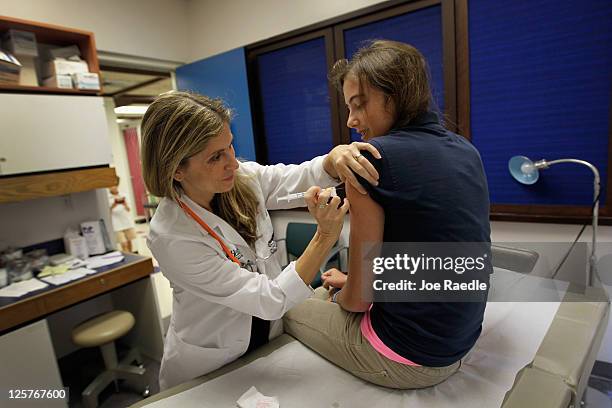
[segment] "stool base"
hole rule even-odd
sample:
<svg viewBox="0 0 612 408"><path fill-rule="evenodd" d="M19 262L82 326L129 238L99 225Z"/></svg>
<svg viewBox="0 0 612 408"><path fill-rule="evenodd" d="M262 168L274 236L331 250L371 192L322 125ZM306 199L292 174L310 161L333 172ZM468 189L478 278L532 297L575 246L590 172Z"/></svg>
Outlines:
<svg viewBox="0 0 612 408"><path fill-rule="evenodd" d="M82 393L83 404L85 408L96 408L98 405L98 395L113 381L117 392L117 380L128 380L136 383L139 391L145 397L149 396L150 392L150 388L145 376L146 371L142 366L142 359L137 349L131 349L126 357L117 364L114 341L101 346L106 366L106 370L97 376L87 387ZM140 365L139 367L130 365L133 361Z"/></svg>

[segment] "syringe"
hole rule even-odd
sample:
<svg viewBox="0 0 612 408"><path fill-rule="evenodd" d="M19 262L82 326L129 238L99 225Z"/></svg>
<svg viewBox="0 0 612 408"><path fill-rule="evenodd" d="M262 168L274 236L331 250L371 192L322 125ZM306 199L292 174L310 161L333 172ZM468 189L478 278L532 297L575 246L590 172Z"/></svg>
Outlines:
<svg viewBox="0 0 612 408"><path fill-rule="evenodd" d="M285 196L279 197L277 199L277 203L289 203L296 200L303 199L305 195L306 192L299 192L297 193L292 193ZM335 197L338 195L336 191L336 187L330 187L331 193L330 197Z"/></svg>

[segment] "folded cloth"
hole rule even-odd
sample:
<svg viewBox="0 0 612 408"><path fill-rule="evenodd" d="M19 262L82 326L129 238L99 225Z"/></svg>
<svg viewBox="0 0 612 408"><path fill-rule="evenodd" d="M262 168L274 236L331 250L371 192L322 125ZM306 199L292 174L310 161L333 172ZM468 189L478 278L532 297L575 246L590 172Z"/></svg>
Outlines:
<svg viewBox="0 0 612 408"><path fill-rule="evenodd" d="M270 397L262 395L253 385L238 399L237 404L238 408L279 408L278 398L275 396Z"/></svg>

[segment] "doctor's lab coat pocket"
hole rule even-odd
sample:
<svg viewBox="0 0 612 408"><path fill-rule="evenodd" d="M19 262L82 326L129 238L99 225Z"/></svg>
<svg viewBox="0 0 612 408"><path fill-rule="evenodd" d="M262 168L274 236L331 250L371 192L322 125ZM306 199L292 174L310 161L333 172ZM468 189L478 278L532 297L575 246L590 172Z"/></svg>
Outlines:
<svg viewBox="0 0 612 408"><path fill-rule="evenodd" d="M174 345L164 362L162 371L160 374L165 384L170 387L195 378L213 371L229 362L229 348L211 348L198 346L186 343L176 336L173 340Z"/></svg>

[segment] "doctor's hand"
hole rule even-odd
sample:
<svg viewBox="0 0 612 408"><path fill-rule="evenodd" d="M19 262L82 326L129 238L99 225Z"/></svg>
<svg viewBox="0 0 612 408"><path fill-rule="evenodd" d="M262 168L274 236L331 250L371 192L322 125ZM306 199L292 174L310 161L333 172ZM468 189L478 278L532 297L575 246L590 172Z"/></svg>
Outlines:
<svg viewBox="0 0 612 408"><path fill-rule="evenodd" d="M339 145L333 148L327 156L324 162L324 170L331 176L351 184L358 191L362 194L366 194L366 190L361 185L355 176L355 173L367 180L371 185L378 185L379 174L372 164L366 158L361 155L360 150L369 151L376 159L380 159L381 155L375 147L368 143L358 142L354 142L349 145Z"/></svg>
<svg viewBox="0 0 612 408"><path fill-rule="evenodd" d="M341 289L343 288L347 280L347 275L339 270L335 268L331 268L322 274L321 278L323 282L323 287L326 289L334 288Z"/></svg>
<svg viewBox="0 0 612 408"><path fill-rule="evenodd" d="M322 236L331 240L335 243L339 237L341 231L343 227L345 216L349 208L349 203L348 199L344 199L344 203L340 206L341 201L340 197L331 197L331 189L322 189L317 186L313 186L306 191L305 200L309 211L318 223L317 232Z"/></svg>

